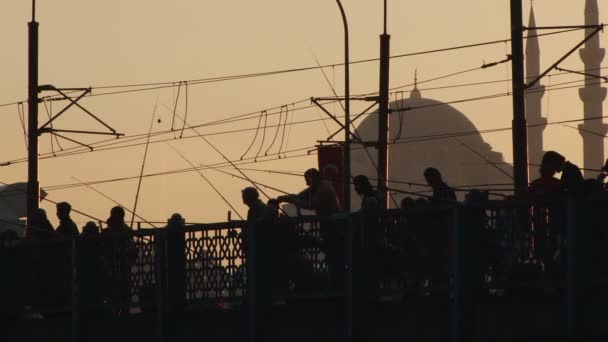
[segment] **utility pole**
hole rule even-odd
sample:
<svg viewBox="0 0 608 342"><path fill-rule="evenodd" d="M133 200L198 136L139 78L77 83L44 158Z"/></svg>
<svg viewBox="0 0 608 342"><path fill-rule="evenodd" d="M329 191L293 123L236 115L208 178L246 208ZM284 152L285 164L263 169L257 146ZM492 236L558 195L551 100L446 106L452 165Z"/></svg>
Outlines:
<svg viewBox="0 0 608 342"><path fill-rule="evenodd" d="M528 184L528 165L527 142L527 129L525 109L525 97L524 68L523 37L522 0L510 0L511 14L511 42L512 64L513 111L512 132L514 171L515 195L521 195L526 191Z"/></svg>
<svg viewBox="0 0 608 342"><path fill-rule="evenodd" d="M385 209L388 207L387 185L388 175L388 157L389 113L388 107L389 97L389 76L390 54L390 35L387 34L387 1L384 0L384 28L383 33L380 37L380 61L379 94L378 127L378 162L377 189L380 199L381 207Z"/></svg>
<svg viewBox="0 0 608 342"><path fill-rule="evenodd" d="M38 96L38 24L35 20L35 14L36 4L34 0L32 2L32 20L28 24L28 172L27 195L27 221L28 229L36 210L39 208L39 197L38 160Z"/></svg>

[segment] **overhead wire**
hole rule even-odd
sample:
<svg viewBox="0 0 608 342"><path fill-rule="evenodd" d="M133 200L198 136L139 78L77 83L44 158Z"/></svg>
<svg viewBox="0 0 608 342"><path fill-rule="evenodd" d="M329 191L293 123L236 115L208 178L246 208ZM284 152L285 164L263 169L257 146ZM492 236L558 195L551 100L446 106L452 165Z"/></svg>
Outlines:
<svg viewBox="0 0 608 342"><path fill-rule="evenodd" d="M411 110L439 106L490 99L509 96L505 94L499 93L497 94L489 95L478 97L439 103L435 103L413 107L394 109L397 110ZM41 154L40 159L54 158L72 155L77 155L85 153L90 153L128 147L139 146L144 143L137 143L129 145L105 148L98 148L92 151L79 149L71 152L66 152L52 156ZM235 133L253 130L255 128L246 128L205 134L207 136L220 135L224 134ZM331 120L328 118L324 119L317 119L305 120L287 123L285 125L291 126L292 125L316 122L320 120ZM20 163L27 161L27 158L21 158L0 163L0 166L5 166ZM579 86L568 86L549 89L545 91L551 91L575 88ZM504 129L498 129L496 130L487 130L480 133L488 133L506 130ZM105 140L105 142L112 141L118 144L121 142L116 142L116 139ZM567 82L559 84L570 84L574 82L582 82L582 80L579 81ZM142 134L139 138L146 138L146 134ZM479 132L475 131L467 134L476 134ZM184 139L193 138L194 136L184 137ZM401 140L394 143L403 143L403 141ZM153 141L152 143L163 142L161 141ZM370 116L377 113L371 113ZM195 128L198 126L189 126ZM599 84L602 82L594 82ZM439 135L436 137L440 137L443 135ZM286 141L288 141L288 134ZM338 116L340 119L342 116ZM458 135L463 133L457 133ZM411 137L406 139L412 139ZM285 147L287 147L287 142Z"/></svg>
<svg viewBox="0 0 608 342"><path fill-rule="evenodd" d="M224 76L194 79L183 81L173 81L127 84L99 86L89 87L93 90L115 89L128 88L138 88L124 90L89 94L88 97L122 94L145 91L162 89L174 87L180 82L187 82L193 85L227 81L283 74L340 66L344 66L344 63L335 63L319 66L313 66L270 71ZM477 43L461 45L451 47L428 50L394 55L388 58L395 59L458 50L484 46L506 43L511 39L502 39ZM554 35L576 31L584 29L585 28L572 28L557 31L525 36L524 39ZM378 61L380 58L369 58L350 62L349 65L354 65ZM11 103L0 104L0 107L9 106L23 101L9 102ZM52 100L58 98L48 97Z"/></svg>
<svg viewBox="0 0 608 342"><path fill-rule="evenodd" d="M238 210L232 205L212 182L198 169L196 167L188 158L175 147L168 142L165 143L170 147L185 161L193 168L218 195L236 214L242 221L243 219Z"/></svg>

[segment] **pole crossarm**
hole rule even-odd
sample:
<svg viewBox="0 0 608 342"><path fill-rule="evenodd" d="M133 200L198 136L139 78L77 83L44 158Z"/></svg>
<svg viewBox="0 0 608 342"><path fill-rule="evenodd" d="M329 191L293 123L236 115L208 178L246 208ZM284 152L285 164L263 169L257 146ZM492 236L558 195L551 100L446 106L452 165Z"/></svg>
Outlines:
<svg viewBox="0 0 608 342"><path fill-rule="evenodd" d="M605 81L606 82L608 82L608 77L595 75L587 73L571 70L558 67L555 67L555 70L565 72L582 75L585 76L592 78L601 79Z"/></svg>
<svg viewBox="0 0 608 342"><path fill-rule="evenodd" d="M355 118L351 120L351 124L352 124L365 114L375 106L376 106L377 103L374 103L371 105L362 112L355 117ZM343 126L342 125L339 129L327 138L328 141L333 139L334 135L335 136L343 130ZM361 142L361 138L360 140L357 136L357 140L360 142Z"/></svg>
<svg viewBox="0 0 608 342"><path fill-rule="evenodd" d="M108 135L113 135L117 137L125 134L118 133L109 125L78 103L84 96L91 93L92 88L58 88L52 85L43 85L38 87L38 92L47 91L55 91L61 95L63 99L68 100L70 103L39 128L39 133L51 131L45 128L49 125L61 115L74 105L79 108L98 122L108 129L112 133L108 133ZM83 91L78 97L74 98L67 95L64 91ZM84 131L75 131L70 133L102 134L98 132L93 133ZM66 130L63 132L70 132Z"/></svg>
<svg viewBox="0 0 608 342"><path fill-rule="evenodd" d="M380 100L378 96L365 96L363 97L351 97L350 100L359 101L372 101L376 102ZM341 101L345 100L345 97L314 97L310 99L312 100L323 101Z"/></svg>
<svg viewBox="0 0 608 342"><path fill-rule="evenodd" d="M49 130L49 134L50 133L56 136L74 143L88 148L92 151L95 149L92 146L85 144L73 139L67 137L57 133L53 130Z"/></svg>
<svg viewBox="0 0 608 342"><path fill-rule="evenodd" d="M556 68L558 65L575 52L589 40L598 33L603 30L604 25L592 25L593 31L587 35L585 39L580 42L557 61L548 68L541 74L536 78L528 84L524 84L524 90L532 87L538 82L552 70Z"/></svg>
<svg viewBox="0 0 608 342"><path fill-rule="evenodd" d="M343 123L341 122L332 114L325 108L324 108L322 104L320 104L316 98L311 98L311 102L318 106L321 110L340 126L340 130L346 129ZM361 140L356 136L353 133L349 132L351 137L356 140L359 141ZM337 134L336 132L334 135Z"/></svg>
<svg viewBox="0 0 608 342"><path fill-rule="evenodd" d="M541 26L529 27L523 26L523 30L546 30L567 29L580 29L597 28L604 29L602 28L606 25L603 24L599 24L601 25L580 25L558 26Z"/></svg>
<svg viewBox="0 0 608 342"><path fill-rule="evenodd" d="M42 128L38 130L40 134L45 133L50 133L52 134L56 132L71 133L87 134L100 135L108 135L120 137L118 136L124 136L124 133L119 133L101 132L97 131L75 130L62 129L46 128Z"/></svg>

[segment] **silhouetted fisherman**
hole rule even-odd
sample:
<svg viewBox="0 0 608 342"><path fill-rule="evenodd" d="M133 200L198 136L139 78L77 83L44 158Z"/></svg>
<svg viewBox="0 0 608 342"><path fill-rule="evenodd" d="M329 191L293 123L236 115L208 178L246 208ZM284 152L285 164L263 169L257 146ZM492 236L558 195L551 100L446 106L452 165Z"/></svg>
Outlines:
<svg viewBox="0 0 608 342"><path fill-rule="evenodd" d="M122 315L127 314L130 303L130 285L129 283L130 267L135 261L137 255L137 251L131 235L131 229L124 221L125 211L121 206L116 206L111 209L110 216L107 220L107 228L102 231L105 257L108 281L111 286L109 296L111 308L114 313L118 315Z"/></svg>
<svg viewBox="0 0 608 342"><path fill-rule="evenodd" d="M280 196L276 199L279 203L286 202L294 204L296 207L315 211L320 219L319 227L322 240L321 248L325 255L330 275L330 282L334 289L342 289L344 285L344 256L345 250L343 229L337 225L330 222L329 218L332 214L337 213L339 209L337 195L330 181L321 179L320 173L317 169L311 168L304 173L305 182L308 187L296 195L293 194Z"/></svg>
<svg viewBox="0 0 608 342"><path fill-rule="evenodd" d="M313 210L321 217L326 218L339 211L337 196L335 190L330 182L322 179L318 170L314 168L310 168L304 174L305 181L308 188L295 195L292 194L280 196L276 199L279 203L284 202L292 203L299 208Z"/></svg>
<svg viewBox="0 0 608 342"><path fill-rule="evenodd" d="M456 196L454 191L451 187L450 188L444 180L443 182L442 176L438 169L431 167L425 169L424 174L427 184L431 187L433 191L433 195L431 199L431 203L437 204L438 203L448 203L456 201Z"/></svg>

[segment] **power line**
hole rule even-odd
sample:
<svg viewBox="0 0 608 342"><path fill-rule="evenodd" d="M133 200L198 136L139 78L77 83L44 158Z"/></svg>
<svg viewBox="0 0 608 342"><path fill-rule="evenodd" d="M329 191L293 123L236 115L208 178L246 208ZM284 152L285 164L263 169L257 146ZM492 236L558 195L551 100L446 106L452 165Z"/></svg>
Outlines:
<svg viewBox="0 0 608 342"><path fill-rule="evenodd" d="M136 143L129 145L113 146L123 143L122 139L128 139L126 138L117 139L111 139L105 140L102 142L114 142L91 151L89 150L83 150L76 146L73 151L64 150L64 153L51 153L41 154L40 159L47 159L111 150L139 146L145 143ZM489 95L446 102L440 102L414 107L393 109L393 112L398 111L419 109L431 107L440 106L491 99L510 96L509 92ZM425 140L429 140L425 138L443 138L444 136L451 137L475 134L490 133L507 130L505 129L492 129L488 130L463 133L449 133L445 134L424 136ZM256 128L243 128L238 129L202 134L205 136L212 136L244 132L258 129ZM557 86L581 82L585 80L578 80L557 84L553 87L545 90L546 92L575 88L580 86L557 87ZM323 120L331 120L328 118L305 120L287 123L282 125L296 125L317 122ZM0 163L0 166L6 166L27 161L27 157ZM143 134L126 142L147 138L148 135ZM167 131L153 133L159 135L171 133L173 131L169 130ZM166 139L164 140L158 140L149 142L153 144L174 139ZM404 139L413 140L414 138L402 138L394 143L403 143ZM192 128L204 127L205 123L201 125L191 126ZM197 136L188 136L181 139L189 139L194 138ZM602 82L595 82L592 84L599 84ZM533 90L529 93L535 92L540 90ZM566 122L573 122L582 121L578 120ZM275 127L277 125L272 125L268 128ZM377 113L371 113L366 115L372 115ZM92 143L91 146L98 146ZM337 116L338 119L343 116Z"/></svg>
<svg viewBox="0 0 608 342"><path fill-rule="evenodd" d="M93 90L112 89L135 88L131 89L98 93L91 93L86 97L92 97L123 94L170 88L176 87L183 83L194 85L220 82L284 74L306 71L344 66L344 63L329 64L287 69L271 71L242 74L205 78L177 81L170 81L147 83L142 83L115 85L89 87ZM457 50L506 43L511 39L502 39L496 40L437 49L427 50L390 56L391 59L395 59ZM540 37L559 34L580 30L583 28L573 28L559 31L527 36L524 38ZM349 62L349 65L353 65L379 61L378 57ZM4 104L0 104L0 107L13 105L25 101L23 100ZM53 100L58 99L58 97L51 96L47 99Z"/></svg>

